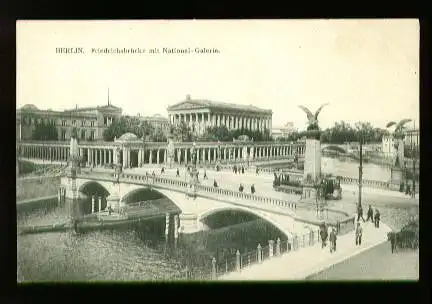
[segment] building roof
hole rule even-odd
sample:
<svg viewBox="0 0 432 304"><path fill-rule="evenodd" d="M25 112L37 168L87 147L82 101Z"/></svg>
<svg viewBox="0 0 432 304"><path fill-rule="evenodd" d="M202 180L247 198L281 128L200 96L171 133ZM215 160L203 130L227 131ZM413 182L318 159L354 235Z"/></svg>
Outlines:
<svg viewBox="0 0 432 304"><path fill-rule="evenodd" d="M36 111L39 109L33 104L28 104L24 105L24 106L19 109L21 110L29 110Z"/></svg>
<svg viewBox="0 0 432 304"><path fill-rule="evenodd" d="M117 110L115 111L123 110L119 107L114 106L111 104L107 105L94 107L88 107L76 108L72 109L64 110L64 112L74 112L89 111L112 110Z"/></svg>
<svg viewBox="0 0 432 304"><path fill-rule="evenodd" d="M227 109L244 111L260 113L264 113L271 114L272 110L265 109L261 109L252 105L242 105L238 104L207 100L203 99L190 99L190 96L187 96L185 100L176 104L169 106L167 110L170 111L189 109L209 108L214 109Z"/></svg>

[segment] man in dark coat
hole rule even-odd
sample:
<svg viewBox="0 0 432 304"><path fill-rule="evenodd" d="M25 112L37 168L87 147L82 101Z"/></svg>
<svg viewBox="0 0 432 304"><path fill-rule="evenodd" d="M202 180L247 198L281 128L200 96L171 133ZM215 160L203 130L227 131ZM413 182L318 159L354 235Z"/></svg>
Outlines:
<svg viewBox="0 0 432 304"><path fill-rule="evenodd" d="M217 180L214 180L214 184L213 184L216 189L218 186L217 182L215 181Z"/></svg>
<svg viewBox="0 0 432 304"><path fill-rule="evenodd" d="M241 169L242 174L246 173L245 172L243 165Z"/></svg>
<svg viewBox="0 0 432 304"><path fill-rule="evenodd" d="M176 173L176 177L180 177L179 170L177 167Z"/></svg>
<svg viewBox="0 0 432 304"><path fill-rule="evenodd" d="M388 238L391 244L391 251L392 253L397 252L397 242L396 237L397 239L397 234L394 232L389 232L388 234Z"/></svg>
<svg viewBox="0 0 432 304"><path fill-rule="evenodd" d="M367 212L367 217L366 221L372 220L370 221L373 222L374 222L373 215L373 210L371 206L370 204Z"/></svg>
<svg viewBox="0 0 432 304"><path fill-rule="evenodd" d="M357 224L356 232L355 230L356 241L356 245L360 246L361 244L362 238L362 234L363 230L359 222Z"/></svg>
<svg viewBox="0 0 432 304"><path fill-rule="evenodd" d="M243 192L244 188L242 184L240 184L239 188L239 192Z"/></svg>
<svg viewBox="0 0 432 304"><path fill-rule="evenodd" d="M364 221L362 222L365 222L365 220L363 216L363 209L361 205L359 205L357 209L357 222L359 222L360 218Z"/></svg>
<svg viewBox="0 0 432 304"><path fill-rule="evenodd" d="M336 233L334 228L332 228L329 238L330 244L330 252L332 253L336 251L336 244L337 238Z"/></svg>
<svg viewBox="0 0 432 304"><path fill-rule="evenodd" d="M255 192L255 188L253 184L251 186L251 193L254 194Z"/></svg>
<svg viewBox="0 0 432 304"><path fill-rule="evenodd" d="M327 226L324 224L323 224L320 229L320 235L322 242L322 247L323 249L326 245L327 237L328 237L328 233Z"/></svg>
<svg viewBox="0 0 432 304"><path fill-rule="evenodd" d="M379 210L377 209L376 209L374 218L375 222L374 220L375 226L377 228L379 228L380 216Z"/></svg>

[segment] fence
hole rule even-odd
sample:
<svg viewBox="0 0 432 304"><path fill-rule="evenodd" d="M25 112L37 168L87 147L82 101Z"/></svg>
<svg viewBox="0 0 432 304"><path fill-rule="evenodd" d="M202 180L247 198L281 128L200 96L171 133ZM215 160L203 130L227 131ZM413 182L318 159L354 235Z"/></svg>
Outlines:
<svg viewBox="0 0 432 304"><path fill-rule="evenodd" d="M319 229L312 229L305 234L299 235L295 235L294 237L282 240L278 238L275 240L269 240L267 245L258 244L256 249L247 251L242 253L238 250L229 250L223 251L223 254L216 257L211 258L205 268L190 269L186 268L171 278L175 280L207 280L214 279L232 272L238 272L245 268L256 264L260 264L264 261L270 259L280 256L284 254L289 254L293 251L312 246L316 244L320 243Z"/></svg>

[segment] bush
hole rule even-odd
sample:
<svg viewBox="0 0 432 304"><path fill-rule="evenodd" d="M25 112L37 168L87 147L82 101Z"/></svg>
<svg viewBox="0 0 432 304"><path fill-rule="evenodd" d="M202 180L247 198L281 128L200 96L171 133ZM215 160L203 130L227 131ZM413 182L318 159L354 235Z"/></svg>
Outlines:
<svg viewBox="0 0 432 304"><path fill-rule="evenodd" d="M34 163L26 161L19 160L18 162L19 172L20 175L25 174L27 174L35 171L36 170L36 166Z"/></svg>

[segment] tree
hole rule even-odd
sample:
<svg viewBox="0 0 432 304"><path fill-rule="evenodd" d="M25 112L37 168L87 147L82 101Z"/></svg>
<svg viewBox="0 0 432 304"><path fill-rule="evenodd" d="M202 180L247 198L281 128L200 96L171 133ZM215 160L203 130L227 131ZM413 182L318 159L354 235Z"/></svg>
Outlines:
<svg viewBox="0 0 432 304"><path fill-rule="evenodd" d="M35 129L33 130L32 137L33 140L58 140L58 132L54 122L52 121L48 122L44 122L43 120L39 122L35 121Z"/></svg>
<svg viewBox="0 0 432 304"><path fill-rule="evenodd" d="M146 121L141 121L139 118L135 117L124 116L114 121L103 133L103 137L104 141L113 141L115 137L119 137L125 133L131 133L135 134L139 138L147 136L153 136L155 131L153 127Z"/></svg>
<svg viewBox="0 0 432 304"><path fill-rule="evenodd" d="M192 135L191 128L183 121L181 121L181 122L175 125L172 129L172 133L175 138L179 141L185 141L185 142L193 140L192 139Z"/></svg>

